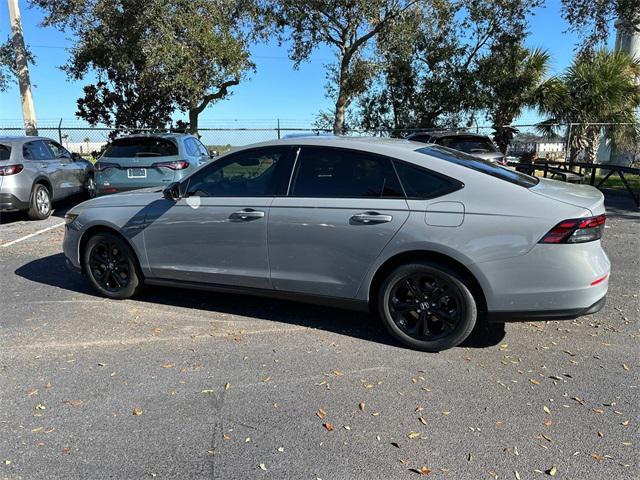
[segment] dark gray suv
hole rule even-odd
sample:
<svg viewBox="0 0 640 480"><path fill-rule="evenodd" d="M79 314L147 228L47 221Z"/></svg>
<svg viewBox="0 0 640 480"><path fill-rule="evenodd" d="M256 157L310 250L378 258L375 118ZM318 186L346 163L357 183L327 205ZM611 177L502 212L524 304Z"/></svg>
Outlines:
<svg viewBox="0 0 640 480"><path fill-rule="evenodd" d="M13 211L27 211L29 218L36 220L47 219L52 213L52 202L77 194L85 194L89 199L95 196L94 168L92 164L76 154L71 153L57 142L45 137L23 137L0 137L0 212Z"/></svg>

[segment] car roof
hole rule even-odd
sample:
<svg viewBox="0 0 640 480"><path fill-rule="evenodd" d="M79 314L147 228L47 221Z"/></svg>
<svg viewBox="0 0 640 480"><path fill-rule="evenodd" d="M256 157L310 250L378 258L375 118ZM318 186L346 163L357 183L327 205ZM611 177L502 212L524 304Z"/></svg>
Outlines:
<svg viewBox="0 0 640 480"><path fill-rule="evenodd" d="M408 138L415 136L428 136L437 138L452 137L473 137L486 139L488 136L483 134L471 132L461 131L442 131L438 130L438 131L429 132L429 131L420 132L416 132L409 135Z"/></svg>
<svg viewBox="0 0 640 480"><path fill-rule="evenodd" d="M125 139L130 138L172 138L187 137L194 136L191 134L185 133L181 133L169 132L171 133L163 132L157 133L139 133L127 135L119 136L114 139L115 140Z"/></svg>
<svg viewBox="0 0 640 480"><path fill-rule="evenodd" d="M10 143L15 144L25 143L29 141L38 140L52 140L51 138L39 136L0 136L0 143Z"/></svg>

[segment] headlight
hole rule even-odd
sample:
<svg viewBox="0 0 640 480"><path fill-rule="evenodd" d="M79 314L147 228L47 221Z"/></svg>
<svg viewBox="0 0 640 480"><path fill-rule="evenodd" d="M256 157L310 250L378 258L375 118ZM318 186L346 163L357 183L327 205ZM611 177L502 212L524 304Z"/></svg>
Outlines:
<svg viewBox="0 0 640 480"><path fill-rule="evenodd" d="M78 214L68 213L66 213L64 218L67 225L73 223L78 216Z"/></svg>

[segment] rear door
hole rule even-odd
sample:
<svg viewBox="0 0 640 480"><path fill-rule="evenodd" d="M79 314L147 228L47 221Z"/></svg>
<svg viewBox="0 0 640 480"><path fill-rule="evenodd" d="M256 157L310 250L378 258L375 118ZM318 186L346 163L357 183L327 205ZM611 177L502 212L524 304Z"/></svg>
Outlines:
<svg viewBox="0 0 640 480"><path fill-rule="evenodd" d="M222 158L206 166L182 182L181 190L190 193L176 202L161 198L153 204L146 219L147 225L144 231L144 238L147 256L154 277L212 284L231 285L258 288L271 288L267 248L267 225L270 206L275 195L283 195L286 191L291 169L288 147L268 147L241 151Z"/></svg>
<svg viewBox="0 0 640 480"><path fill-rule="evenodd" d="M272 284L279 290L348 298L354 298L364 276L375 259L407 219L409 214L403 191L390 159L356 150L311 146L303 146L297 150L296 165L287 197L276 198L272 204L269 221L269 254Z"/></svg>
<svg viewBox="0 0 640 480"><path fill-rule="evenodd" d="M43 175L48 179L52 186L53 190L52 196L55 200L66 195L64 184L64 179L60 168L60 164L46 144L43 140L35 140L23 143L23 157L29 168L33 171L35 176L39 175Z"/></svg>
<svg viewBox="0 0 640 480"><path fill-rule="evenodd" d="M205 163L209 160L208 152L202 143L194 137L187 137L184 142L185 147L186 151L190 158L190 161L194 162L196 167L197 167Z"/></svg>

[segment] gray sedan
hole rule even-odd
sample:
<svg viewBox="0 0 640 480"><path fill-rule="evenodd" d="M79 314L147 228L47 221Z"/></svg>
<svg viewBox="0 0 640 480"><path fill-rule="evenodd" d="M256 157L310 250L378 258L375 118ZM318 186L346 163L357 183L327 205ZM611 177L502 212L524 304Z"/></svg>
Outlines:
<svg viewBox="0 0 640 480"><path fill-rule="evenodd" d="M120 299L134 296L145 284L206 289L290 298L378 312L389 332L406 345L431 352L458 345L470 334L477 322L573 318L598 311L604 305L611 265L599 242L606 222L602 194L591 186L567 184L528 176L448 148L401 140L315 137L290 139L249 146L222 157L163 190L157 188L102 197L80 204L68 213L63 247L69 267L84 273L96 290L106 297Z"/></svg>
<svg viewBox="0 0 640 480"><path fill-rule="evenodd" d="M74 195L83 194L90 198L95 196L94 168L92 164L76 154L71 153L57 142L45 137L0 137L0 211L26 211L31 219L40 220L48 218L52 211L52 202Z"/></svg>

